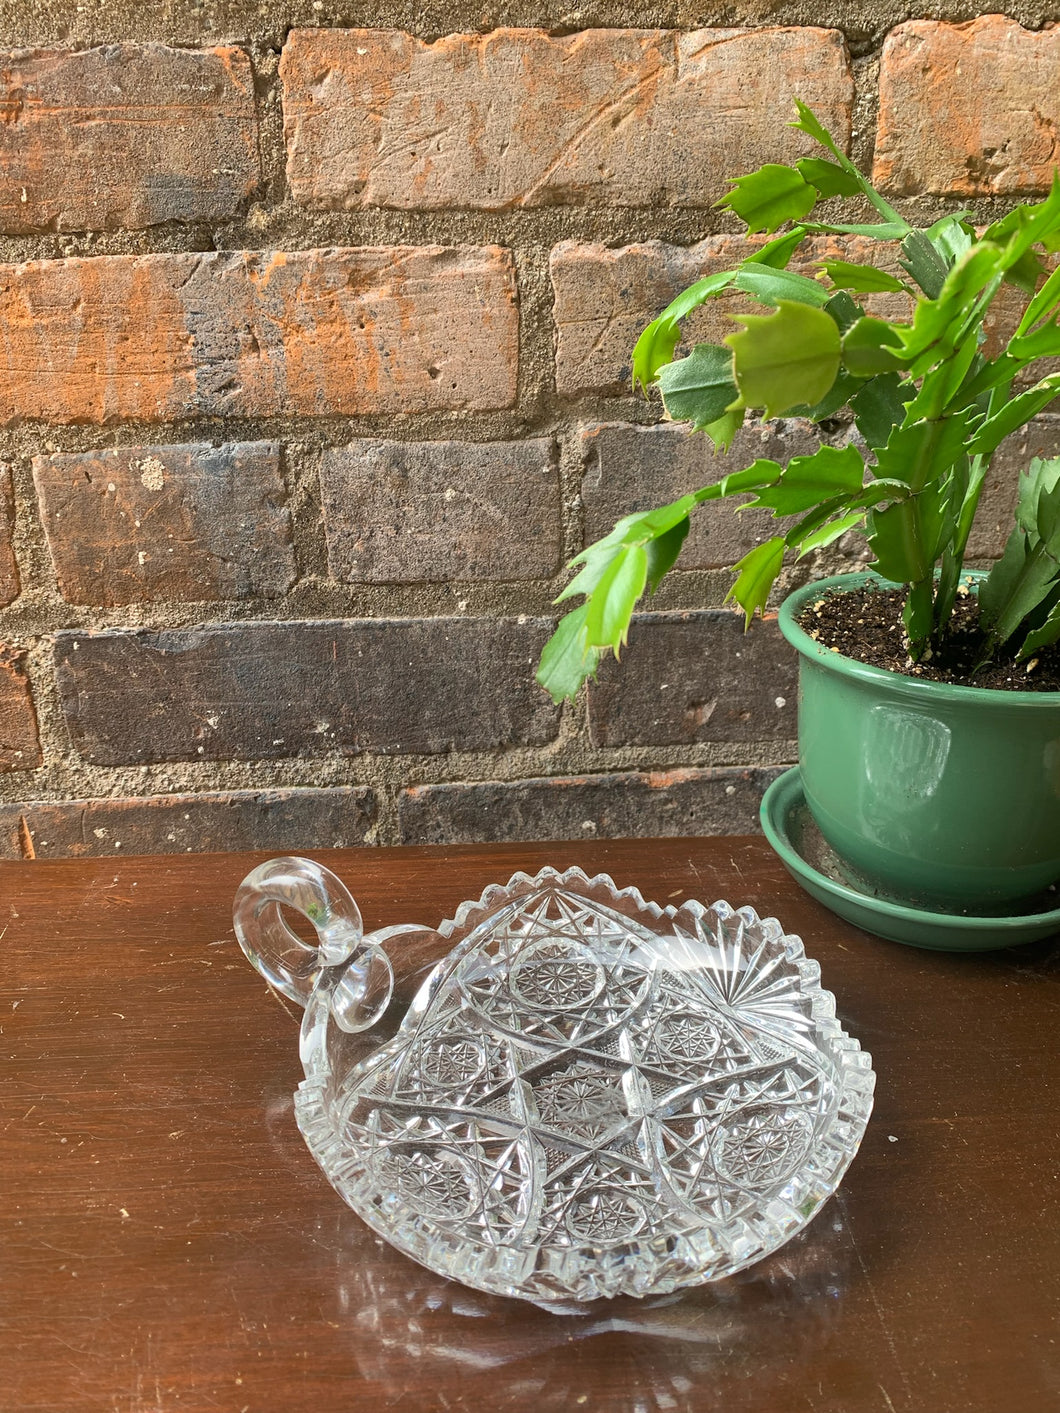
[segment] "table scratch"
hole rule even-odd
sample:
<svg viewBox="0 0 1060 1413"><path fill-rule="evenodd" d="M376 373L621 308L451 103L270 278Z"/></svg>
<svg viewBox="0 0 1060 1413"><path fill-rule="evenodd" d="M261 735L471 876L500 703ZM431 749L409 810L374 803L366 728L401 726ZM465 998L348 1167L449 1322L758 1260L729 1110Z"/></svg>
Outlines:
<svg viewBox="0 0 1060 1413"><path fill-rule="evenodd" d="M912 1393L904 1368L899 1357L897 1346L886 1319L867 1266L863 1257L854 1232L842 1191L836 1192L836 1200L843 1214L845 1226L884 1336L903 1385L907 1403L912 1404ZM890 1410L894 1413L893 1405L885 1390L880 1386Z"/></svg>

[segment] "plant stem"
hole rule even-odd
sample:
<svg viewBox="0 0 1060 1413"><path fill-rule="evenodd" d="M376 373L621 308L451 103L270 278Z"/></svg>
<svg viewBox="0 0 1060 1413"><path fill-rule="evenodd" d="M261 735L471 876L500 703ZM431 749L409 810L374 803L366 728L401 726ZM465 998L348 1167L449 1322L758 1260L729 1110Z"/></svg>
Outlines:
<svg viewBox="0 0 1060 1413"><path fill-rule="evenodd" d="M931 637L933 609L933 578L930 576L915 583L911 583L903 612L903 620L909 642L909 653L914 662L920 659L928 645Z"/></svg>
<svg viewBox="0 0 1060 1413"><path fill-rule="evenodd" d="M967 482L951 542L943 558L938 592L935 600L933 633L937 641L943 637L952 616L967 546L981 494L992 459L992 454L971 456L968 466ZM1011 395L1012 379L991 388L984 421L996 414Z"/></svg>

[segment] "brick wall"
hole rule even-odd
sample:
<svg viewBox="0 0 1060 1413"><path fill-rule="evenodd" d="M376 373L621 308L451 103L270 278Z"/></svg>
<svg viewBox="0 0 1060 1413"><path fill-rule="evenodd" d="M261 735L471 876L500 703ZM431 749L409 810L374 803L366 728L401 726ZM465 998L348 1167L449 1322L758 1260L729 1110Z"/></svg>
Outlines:
<svg viewBox="0 0 1060 1413"><path fill-rule="evenodd" d="M622 513L669 498L752 458L812 447L817 431L792 421L747 428L721 462L629 392L629 355L636 333L685 283L742 255L733 222L712 208L729 176L806 150L788 124L794 96L807 100L897 201L922 221L969 203L984 219L1046 186L1060 145L1060 35L1034 7L946 24L873 5L727 7L724 27L694 27L677 5L601 8L554 22L529 7L373 6L204 0L79 6L0 1L0 332L0 857L617 834L743 832L754 828L761 789L795 753L795 666L770 619L745 636L723 602L727 565L763 534L763 521L704 508L679 571L637 622L620 669L609 663L583 700L557 711L531 680L567 558ZM1060 419L1042 418L995 469L973 552L985 560L1000 550L1021 455L1059 449ZM859 563L856 542L799 575ZM699 334L722 333L722 305L701 315Z"/></svg>

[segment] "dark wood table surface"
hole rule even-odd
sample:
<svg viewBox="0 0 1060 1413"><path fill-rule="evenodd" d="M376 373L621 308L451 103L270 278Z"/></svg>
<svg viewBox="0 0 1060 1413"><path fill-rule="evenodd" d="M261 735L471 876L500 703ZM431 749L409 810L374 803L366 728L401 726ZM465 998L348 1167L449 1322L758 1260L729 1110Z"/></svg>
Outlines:
<svg viewBox="0 0 1060 1413"><path fill-rule="evenodd" d="M259 854L0 865L2 955L0 1137L0 1408L6 1413L168 1413L172 1410L301 1413L383 1409L777 1413L1038 1413L1060 1409L1060 1122L1057 1111L1060 940L980 957L929 954L873 939L832 917L797 888L760 839L708 839L314 852L349 883L370 928L407 921L435 924L487 884L548 862L605 871L663 903L687 896L753 906L801 935L836 997L842 1024L872 1053L879 1078L874 1116L842 1188L798 1239L742 1275L662 1300L621 1300L569 1317L462 1289L391 1251L337 1198L305 1149L291 1112L300 1074L295 1019L244 961L231 933L231 896Z"/></svg>

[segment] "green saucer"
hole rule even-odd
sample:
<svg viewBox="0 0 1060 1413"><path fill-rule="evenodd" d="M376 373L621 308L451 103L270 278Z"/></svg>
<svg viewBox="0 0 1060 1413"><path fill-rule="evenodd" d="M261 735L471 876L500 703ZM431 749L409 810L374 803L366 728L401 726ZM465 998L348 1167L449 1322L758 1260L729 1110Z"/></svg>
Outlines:
<svg viewBox="0 0 1060 1413"><path fill-rule="evenodd" d="M815 826L804 798L799 768L795 766L773 781L763 797L760 815L765 836L788 870L814 898L843 918L870 933L891 940L928 949L950 951L984 951L1001 949L1042 939L1060 931L1060 906L1053 906L1057 890L1040 900L1040 909L1009 916L969 916L920 910L874 894L868 885L857 880L826 843Z"/></svg>

